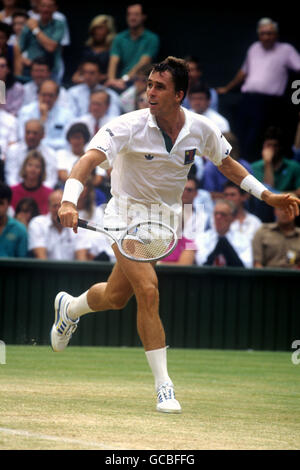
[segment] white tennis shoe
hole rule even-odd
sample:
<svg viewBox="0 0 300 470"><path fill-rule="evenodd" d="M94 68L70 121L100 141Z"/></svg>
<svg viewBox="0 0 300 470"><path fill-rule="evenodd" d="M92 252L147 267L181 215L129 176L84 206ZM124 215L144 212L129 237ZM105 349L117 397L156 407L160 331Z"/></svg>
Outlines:
<svg viewBox="0 0 300 470"><path fill-rule="evenodd" d="M157 411L168 413L181 413L181 407L179 403L176 399L173 385L172 385L168 383L164 383L158 388L157 393Z"/></svg>
<svg viewBox="0 0 300 470"><path fill-rule="evenodd" d="M77 328L79 322L79 318L75 321L70 319L67 315L67 309L73 297L65 292L59 292L56 297L54 302L55 314L55 321L52 327L50 335L51 343L52 348L54 352L60 352L64 350L68 344L73 334Z"/></svg>

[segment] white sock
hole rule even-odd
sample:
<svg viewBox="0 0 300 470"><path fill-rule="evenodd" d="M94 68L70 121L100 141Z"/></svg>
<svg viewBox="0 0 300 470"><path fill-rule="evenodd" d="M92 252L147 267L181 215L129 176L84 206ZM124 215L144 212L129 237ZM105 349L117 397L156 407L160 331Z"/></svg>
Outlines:
<svg viewBox="0 0 300 470"><path fill-rule="evenodd" d="M88 290L78 297L74 297L71 301L67 312L68 317L72 320L76 320L79 317L85 314L93 311L89 306L87 300L87 294Z"/></svg>
<svg viewBox="0 0 300 470"><path fill-rule="evenodd" d="M172 385L173 385L171 380L168 374L167 367L167 352L166 354L167 347L149 351L145 351L146 356L150 367L154 376L155 381L155 385L156 391L163 383L167 382Z"/></svg>

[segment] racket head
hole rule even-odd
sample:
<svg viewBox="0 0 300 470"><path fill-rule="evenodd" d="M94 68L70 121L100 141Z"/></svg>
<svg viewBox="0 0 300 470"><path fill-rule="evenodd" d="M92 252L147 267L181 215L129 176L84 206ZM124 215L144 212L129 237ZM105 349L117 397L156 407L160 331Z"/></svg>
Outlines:
<svg viewBox="0 0 300 470"><path fill-rule="evenodd" d="M166 257L175 249L178 239L175 230L171 227L161 222L155 221L142 221L131 225L125 230L118 242L119 249L122 255L131 260L142 262L147 262L156 261Z"/></svg>

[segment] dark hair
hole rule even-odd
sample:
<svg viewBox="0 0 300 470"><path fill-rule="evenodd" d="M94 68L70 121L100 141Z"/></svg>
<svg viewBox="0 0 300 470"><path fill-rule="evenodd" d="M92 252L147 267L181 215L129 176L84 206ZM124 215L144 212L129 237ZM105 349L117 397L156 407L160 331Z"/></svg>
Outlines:
<svg viewBox="0 0 300 470"><path fill-rule="evenodd" d="M90 140L90 133L87 126L83 123L79 122L74 124L69 128L69 129L66 135L67 140L69 141L70 137L72 137L74 134L81 133L86 143Z"/></svg>
<svg viewBox="0 0 300 470"><path fill-rule="evenodd" d="M274 126L269 126L271 127L268 127L264 135L264 140L276 140L281 143L283 142L283 134L282 129Z"/></svg>
<svg viewBox="0 0 300 470"><path fill-rule="evenodd" d="M195 184L195 189L198 189L199 185L197 178L192 174L189 172L187 179L187 181L188 181L192 180Z"/></svg>
<svg viewBox="0 0 300 470"><path fill-rule="evenodd" d="M29 16L26 10L21 8L17 8L19 9L16 9L12 15L12 19L14 19L16 17L21 16L27 19L29 18Z"/></svg>
<svg viewBox="0 0 300 470"><path fill-rule="evenodd" d="M209 87L201 83L198 83L196 84L190 88L189 92L189 96L190 95L198 93L204 93L208 100L212 99L211 98L211 93Z"/></svg>
<svg viewBox="0 0 300 470"><path fill-rule="evenodd" d="M223 192L226 188L230 187L235 188L239 191L239 193L242 195L246 193L246 191L245 191L238 185L237 185L233 182L229 180L227 181L226 181L223 187Z"/></svg>
<svg viewBox="0 0 300 470"><path fill-rule="evenodd" d="M39 65L46 65L49 69L50 71L50 65L48 59L44 56L39 56L32 60L31 69L34 64Z"/></svg>
<svg viewBox="0 0 300 470"><path fill-rule="evenodd" d="M0 31L4 32L4 33L6 36L8 40L12 33L12 29L11 26L1 21L0 22Z"/></svg>
<svg viewBox="0 0 300 470"><path fill-rule="evenodd" d="M89 56L85 58L80 62L80 67L88 63L96 65L99 71L101 72L101 66L99 61L97 57Z"/></svg>
<svg viewBox="0 0 300 470"><path fill-rule="evenodd" d="M41 174L39 178L39 186L41 186L43 182L46 178L46 166L44 158L42 154L37 150L32 150L30 151L29 151L24 160L20 171L20 175L24 180L24 178L26 174L26 166L29 160L33 158L39 161L41 165Z"/></svg>
<svg viewBox="0 0 300 470"><path fill-rule="evenodd" d="M167 71L171 74L173 79L175 90L176 92L183 91L184 95L182 101L185 97L188 89L189 81L189 77L188 66L185 60L171 56L170 56L161 62L153 65L151 73L156 72L161 73Z"/></svg>
<svg viewBox="0 0 300 470"><path fill-rule="evenodd" d="M0 198L1 200L4 199L8 201L10 204L12 197L12 191L10 187L5 183L4 182L0 182Z"/></svg>
<svg viewBox="0 0 300 470"><path fill-rule="evenodd" d="M35 199L29 197L25 197L25 198L20 199L15 209L15 216L20 212L24 211L24 209L28 210L31 212L31 216L32 218L37 216L41 214L40 213L38 205Z"/></svg>

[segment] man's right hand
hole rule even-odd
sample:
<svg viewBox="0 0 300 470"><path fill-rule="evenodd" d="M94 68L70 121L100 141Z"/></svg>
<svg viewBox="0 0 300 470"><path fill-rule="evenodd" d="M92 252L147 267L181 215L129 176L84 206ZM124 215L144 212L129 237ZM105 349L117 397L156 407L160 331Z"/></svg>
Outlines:
<svg viewBox="0 0 300 470"><path fill-rule="evenodd" d="M78 212L76 206L72 203L67 201L63 201L60 208L58 211L58 216L61 224L65 227L69 227L73 229L74 233L77 233L78 227Z"/></svg>

